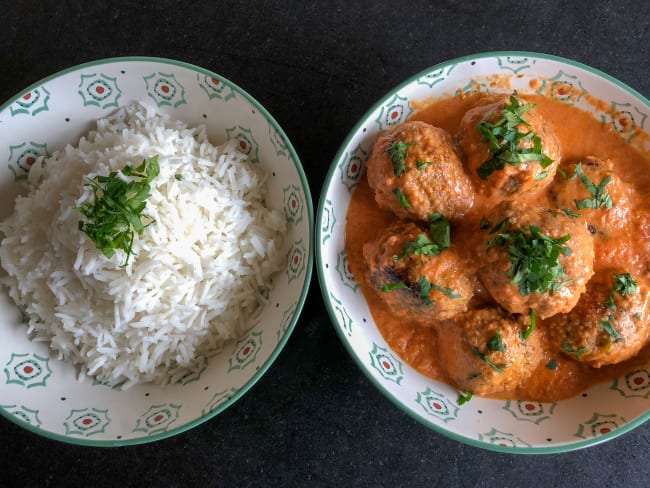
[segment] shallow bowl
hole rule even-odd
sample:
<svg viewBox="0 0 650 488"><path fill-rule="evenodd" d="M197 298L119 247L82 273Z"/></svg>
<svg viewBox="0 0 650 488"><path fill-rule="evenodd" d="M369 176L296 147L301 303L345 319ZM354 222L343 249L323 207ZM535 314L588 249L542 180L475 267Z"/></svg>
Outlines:
<svg viewBox="0 0 650 488"><path fill-rule="evenodd" d="M22 183L36 157L49 155L69 143L74 144L93 127L95 121L130 103L144 101L190 126L205 125L209 141L216 146L234 138L251 161L265 168L269 174L267 205L285 214L289 223L286 235L286 267L275 275L267 303L250 325L250 330L238 341L228 344L218 355L211 357L199 372L184 377L177 383L163 387L144 383L125 390L89 379L78 381L75 367L52 357L44 343L29 342L19 313L4 289L0 295L0 414L35 433L70 443L100 446L110 446L150 442L180 433L217 415L242 397L268 369L286 344L304 304L311 276L312 264L313 211L309 187L300 160L283 130L264 107L236 84L206 69L181 62L156 58L131 57L101 60L67 69L36 83L9 100L0 108L0 151L3 156L0 172L0 217L4 219L11 213L16 196L24 190Z"/></svg>
<svg viewBox="0 0 650 488"><path fill-rule="evenodd" d="M351 130L331 164L320 198L316 223L317 270L324 299L338 335L361 369L396 406L425 425L454 439L482 448L515 453L545 453L565 451L593 445L613 438L633 429L650 418L650 364L611 382L600 384L571 399L550 403L475 398L460 406L458 391L449 385L432 380L418 373L392 350L377 329L361 289L349 269L345 246L346 211L356 186L365 175L365 162L378 133L406 120L429 100L475 91L488 92L508 92L513 88L522 93L540 93L588 111L642 152L650 153L650 102L636 91L610 76L577 62L548 55L524 52L496 52L473 55L441 63L415 75L389 92L374 105Z"/></svg>

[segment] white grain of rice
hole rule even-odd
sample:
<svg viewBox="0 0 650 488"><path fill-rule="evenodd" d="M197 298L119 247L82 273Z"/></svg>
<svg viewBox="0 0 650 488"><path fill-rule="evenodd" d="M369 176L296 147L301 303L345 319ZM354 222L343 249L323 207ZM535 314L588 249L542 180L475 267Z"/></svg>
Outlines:
<svg viewBox="0 0 650 488"><path fill-rule="evenodd" d="M11 297L24 310L28 321L27 331L34 340L46 341L59 358L78 364L81 373L124 387L148 381L164 384L175 381L230 340L241 337L258 314L271 285L271 276L285 265L281 238L287 226L284 214L266 207L266 174L237 149L236 141L217 147L209 144L203 127L190 128L178 121L170 121L144 105L135 103L98 122L96 130L43 161L39 160L29 173L30 193L17 199L14 213L0 225L5 237L0 245L0 262L9 275L3 279ZM134 243L132 259L123 267L126 256L120 249L108 260L77 227L81 215L73 209L93 199L92 190L83 183L89 178L123 168L127 164L134 166L157 154L161 172L152 183L152 192L143 213L155 220Z"/></svg>

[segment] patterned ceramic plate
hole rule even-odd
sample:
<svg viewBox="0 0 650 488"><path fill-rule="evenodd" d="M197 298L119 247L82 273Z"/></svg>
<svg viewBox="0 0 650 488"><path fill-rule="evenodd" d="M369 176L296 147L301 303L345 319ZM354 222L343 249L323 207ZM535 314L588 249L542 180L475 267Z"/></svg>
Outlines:
<svg viewBox="0 0 650 488"><path fill-rule="evenodd" d="M366 158L379 132L405 120L414 112L418 102L433 97L452 96L458 91L493 90L490 77L508 74L513 87L523 93L536 91L590 111L604 124L609 125L631 143L646 151L650 150L649 137L634 137L650 131L650 102L637 92L609 76L576 62L540 54L517 52L502 52L475 55L443 63L416 75L390 92L365 114L344 142L332 164L321 195L317 218L317 268L325 302L340 337L361 368L385 395L408 414L428 426L453 438L479 447L516 453L544 453L571 450L608 440L634 428L650 417L650 368L637 370L608 384L602 384L572 399L553 403L518 401L503 401L475 398L461 407L458 403L458 391L444 384L425 378L409 366L391 350L376 328L361 291L348 269L344 241L346 214L351 195L364 172ZM594 97L606 104L593 104Z"/></svg>
<svg viewBox="0 0 650 488"><path fill-rule="evenodd" d="M180 62L151 58L116 58L90 63L66 70L37 83L0 107L0 151L1 219L9 214L31 165L39 155L48 155L69 143L76 143L91 127L95 120L133 102L144 101L157 105L160 111L193 126L205 124L210 142L217 145L234 138L252 161L266 168L270 175L268 205L284 212L289 222L286 241L287 265L275 278L268 303L246 336L210 359L199 373L184 377L179 383L163 388L145 384L124 391L88 380L78 383L74 367L50 357L46 346L28 341L18 311L4 291L0 296L0 413L29 430L56 439L79 444L108 446L149 442L182 432L218 414L236 401L264 374L288 340L305 301L312 270L313 210L309 187L300 161L286 135L269 113L254 99L235 84L208 70Z"/></svg>

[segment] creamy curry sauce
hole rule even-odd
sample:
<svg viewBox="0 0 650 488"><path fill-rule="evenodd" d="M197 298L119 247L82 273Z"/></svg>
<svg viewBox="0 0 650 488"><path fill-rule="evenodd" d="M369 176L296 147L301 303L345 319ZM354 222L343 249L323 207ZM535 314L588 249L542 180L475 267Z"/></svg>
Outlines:
<svg viewBox="0 0 650 488"><path fill-rule="evenodd" d="M619 235L595 243L595 270L619 266L648 281L650 277L650 211L647 202L650 195L650 158L639 153L609 125L604 125L588 113L552 99L538 95L525 95L526 100L535 104L547 122L553 125L561 146L563 161L577 160L587 155L615 159L618 177L632 185L635 193L630 221ZM437 360L435 328L418 326L392 314L379 298L367 279L362 252L363 243L373 239L396 218L392 213L378 208L366 179L362 178L351 199L346 220L346 248L350 269L361 287L377 327L391 348L404 360L422 374L437 380L453 385ZM538 401L553 401L577 395L594 384L618 377L650 363L650 346L646 346L635 358L616 365L594 368L546 348L545 357L535 372L519 389L491 395L496 398ZM473 94L439 100L421 109L409 120L422 120L456 135L463 114L478 103L480 95ZM479 198L475 203L473 212L464 220L462 225L452 227L452 241L469 249L480 218L483 205ZM547 190L528 199L530 203L548 207ZM559 366L554 370L547 368L545 364L554 359ZM535 333L544 334L544 324L539 322ZM468 241L466 246L461 245L464 239Z"/></svg>

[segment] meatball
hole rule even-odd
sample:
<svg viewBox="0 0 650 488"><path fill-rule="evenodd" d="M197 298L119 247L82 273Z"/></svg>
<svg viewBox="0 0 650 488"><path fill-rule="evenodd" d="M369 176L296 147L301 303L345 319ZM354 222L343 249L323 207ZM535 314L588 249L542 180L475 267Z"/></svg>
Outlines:
<svg viewBox="0 0 650 488"><path fill-rule="evenodd" d="M556 207L568 213L579 214L584 218L591 227L592 232L602 236L610 234L612 230L617 230L626 225L630 214L630 186L619 178L613 170L614 162L610 159L604 160L593 156L589 156L563 167L563 176L556 177L550 193L552 200Z"/></svg>
<svg viewBox="0 0 650 488"><path fill-rule="evenodd" d="M635 356L646 344L650 336L650 315L649 308L650 290L644 281L621 270L617 271L609 270L597 273L588 284L587 289L574 309L568 313L557 315L548 321L547 325L552 345L565 354L595 367L618 363Z"/></svg>
<svg viewBox="0 0 650 488"><path fill-rule="evenodd" d="M467 111L461 120L458 135L459 143L466 156L466 168L472 178L476 191L490 198L491 203L496 204L503 200L510 199L522 194L541 190L552 182L561 157L559 142L551 126L547 124L539 112L520 98L513 97L499 97L496 101L475 107ZM484 131L499 134L489 139ZM521 113L525 106L531 107ZM521 121L518 125L513 126L516 121Z"/></svg>
<svg viewBox="0 0 650 488"><path fill-rule="evenodd" d="M363 254L367 269L369 280L381 299L394 314L424 325L430 325L432 320L447 319L467 310L468 304L472 297L476 279L474 275L467 275L464 271L467 267L465 259L459 254L454 245L443 250L435 243L427 229L413 222L399 221L392 224L376 239L364 245Z"/></svg>
<svg viewBox="0 0 650 488"><path fill-rule="evenodd" d="M593 273L594 251L593 238L582 221L570 218L562 212L534 207L518 207L512 202L505 202L495 209L489 218L492 227L487 230L478 253L482 255L478 275L493 299L511 313L527 314L531 309L542 319L571 310L578 301Z"/></svg>
<svg viewBox="0 0 650 488"><path fill-rule="evenodd" d="M444 130L423 122L414 121L403 123L390 132L380 135L373 147L367 162L367 174L369 185L375 192L375 198L379 207L391 211L401 218L427 220L431 214L440 213L452 221L460 220L473 205L473 190L469 177L464 171L457 146L450 134Z"/></svg>
<svg viewBox="0 0 650 488"><path fill-rule="evenodd" d="M515 389L531 376L544 357L540 333L532 330L528 316L516 316L509 314L499 307L493 307L464 313L455 320L446 322L441 325L438 335L439 354L440 362L446 369L447 374L460 390L469 390L478 396L483 396Z"/></svg>

